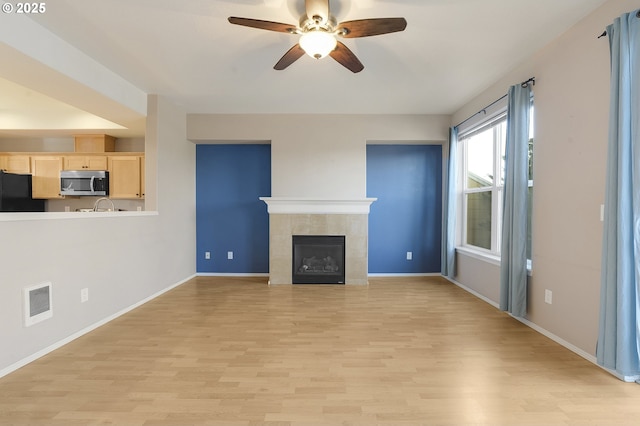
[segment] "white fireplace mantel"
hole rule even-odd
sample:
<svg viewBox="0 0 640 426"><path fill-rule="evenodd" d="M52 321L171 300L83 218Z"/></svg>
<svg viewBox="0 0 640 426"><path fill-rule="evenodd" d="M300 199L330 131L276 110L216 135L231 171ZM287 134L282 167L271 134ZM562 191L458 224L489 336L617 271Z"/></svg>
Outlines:
<svg viewBox="0 0 640 426"><path fill-rule="evenodd" d="M317 199L278 197L258 197L268 205L268 214L369 214L370 210L370 205L378 198L348 199Z"/></svg>

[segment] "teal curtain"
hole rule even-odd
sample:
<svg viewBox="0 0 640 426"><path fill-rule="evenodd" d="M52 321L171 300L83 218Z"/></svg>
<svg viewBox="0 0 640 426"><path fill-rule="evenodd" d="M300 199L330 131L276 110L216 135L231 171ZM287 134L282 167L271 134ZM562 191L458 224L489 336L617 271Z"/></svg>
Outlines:
<svg viewBox="0 0 640 426"><path fill-rule="evenodd" d="M596 355L599 364L626 377L640 375L640 300L638 290L640 283L640 139L638 134L640 125L640 10L624 14L606 28L609 39L611 66L609 132L602 258L599 333Z"/></svg>
<svg viewBox="0 0 640 426"><path fill-rule="evenodd" d="M449 133L449 145L447 169L445 180L443 211L443 216L441 268L441 274L449 278L453 279L455 272L455 241L456 231L455 227L456 209L457 173L457 159L458 127L451 127Z"/></svg>
<svg viewBox="0 0 640 426"><path fill-rule="evenodd" d="M508 93L507 126L506 151L505 158L505 176L503 194L503 210L501 252L500 297L500 309L518 317L525 317L527 305L527 260L526 253L527 231L528 183L528 150L531 88L528 83L511 86Z"/></svg>

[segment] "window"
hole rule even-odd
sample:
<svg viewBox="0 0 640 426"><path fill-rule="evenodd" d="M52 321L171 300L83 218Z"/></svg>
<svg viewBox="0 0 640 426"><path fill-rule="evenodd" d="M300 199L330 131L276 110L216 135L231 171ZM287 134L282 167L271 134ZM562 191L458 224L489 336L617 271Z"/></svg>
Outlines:
<svg viewBox="0 0 640 426"><path fill-rule="evenodd" d="M496 257L500 255L502 212L502 199L504 180L506 136L506 105L488 119L468 127L461 132L459 139L461 144L463 161L462 174L462 227L461 231L462 247ZM527 249L527 258L531 260L531 219L533 183L533 108L531 108L528 165L529 183L528 195L529 199Z"/></svg>
<svg viewBox="0 0 640 426"><path fill-rule="evenodd" d="M464 165L463 212L464 217L463 238L463 245L479 249L495 255L499 254L501 216L504 162L506 131L506 114L502 113L492 120L477 127L462 137L464 156Z"/></svg>

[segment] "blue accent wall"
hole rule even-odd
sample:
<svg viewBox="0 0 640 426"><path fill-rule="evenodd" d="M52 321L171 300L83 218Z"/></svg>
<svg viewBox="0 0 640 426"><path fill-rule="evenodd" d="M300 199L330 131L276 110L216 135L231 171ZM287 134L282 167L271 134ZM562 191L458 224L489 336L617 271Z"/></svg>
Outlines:
<svg viewBox="0 0 640 426"><path fill-rule="evenodd" d="M442 178L442 147L438 145L367 145L367 196L379 198L371 206L369 218L369 273L440 273L441 245ZM412 252L413 260L407 260L407 252Z"/></svg>
<svg viewBox="0 0 640 426"><path fill-rule="evenodd" d="M269 220L266 204L257 197L271 196L271 145L197 145L196 150L196 211L197 233L197 273L269 273ZM233 250L233 259L229 260L226 254ZM205 254L208 250L211 254L211 259L205 259Z"/></svg>

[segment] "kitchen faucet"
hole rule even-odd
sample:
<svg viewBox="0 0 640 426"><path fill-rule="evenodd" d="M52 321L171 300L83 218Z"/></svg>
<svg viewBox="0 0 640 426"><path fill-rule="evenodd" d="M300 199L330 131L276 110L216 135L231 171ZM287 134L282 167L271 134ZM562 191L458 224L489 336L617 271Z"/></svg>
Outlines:
<svg viewBox="0 0 640 426"><path fill-rule="evenodd" d="M115 211L115 206L112 200L107 197L102 197L98 199L95 201L93 209L94 212L98 211L98 207L101 202L104 201L108 201L111 205L111 209L106 210L109 211Z"/></svg>

